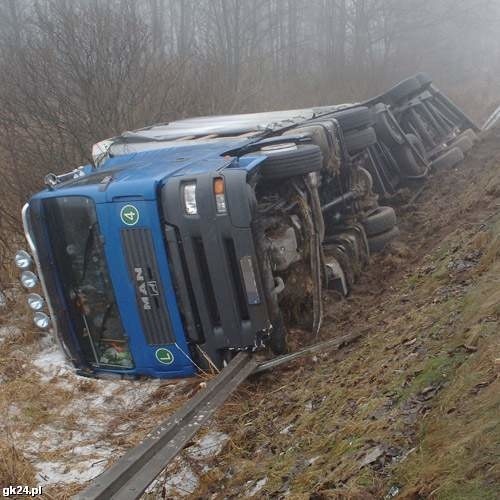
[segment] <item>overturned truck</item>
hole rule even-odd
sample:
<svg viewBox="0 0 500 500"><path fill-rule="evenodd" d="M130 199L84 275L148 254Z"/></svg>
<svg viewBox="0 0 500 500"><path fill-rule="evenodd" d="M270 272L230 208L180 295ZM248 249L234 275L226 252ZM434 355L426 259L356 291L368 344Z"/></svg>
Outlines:
<svg viewBox="0 0 500 500"><path fill-rule="evenodd" d="M237 351L271 348L275 354L287 350L287 327L299 318L307 320L313 336L320 330L322 321L322 290L329 287L346 296L374 252L380 252L398 233L396 215L389 201L403 184L425 179L431 170L458 163L477 138L478 127L423 74L415 75L366 103L275 112L187 119L140 129L94 145L92 163L65 174L45 176L46 189L31 198L21 213L30 252L20 251L15 258L37 327L51 331L81 374L92 375L171 377L189 376L204 368L221 369Z"/></svg>

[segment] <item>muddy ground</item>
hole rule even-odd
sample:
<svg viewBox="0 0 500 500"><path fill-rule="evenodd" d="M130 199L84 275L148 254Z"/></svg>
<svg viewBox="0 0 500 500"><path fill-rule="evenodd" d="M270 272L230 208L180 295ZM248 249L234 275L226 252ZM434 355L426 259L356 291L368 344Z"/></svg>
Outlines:
<svg viewBox="0 0 500 500"><path fill-rule="evenodd" d="M326 316L321 336L322 340L355 331L364 333L361 340L338 351L304 358L284 368L251 379L224 407L215 422L188 448L151 489L148 498L327 498L366 499L393 498L494 499L500 489L500 342L498 334L500 304L500 133L486 135L459 168L434 173L417 199L412 199L420 186L412 186L397 197L401 236L383 256L375 257L349 298L340 301L334 293L324 295ZM3 325L0 336L0 484L43 484L45 498L68 498L122 454L203 385L201 380L140 382L92 380L76 377L46 339L40 340L29 323L10 312L0 316Z"/></svg>

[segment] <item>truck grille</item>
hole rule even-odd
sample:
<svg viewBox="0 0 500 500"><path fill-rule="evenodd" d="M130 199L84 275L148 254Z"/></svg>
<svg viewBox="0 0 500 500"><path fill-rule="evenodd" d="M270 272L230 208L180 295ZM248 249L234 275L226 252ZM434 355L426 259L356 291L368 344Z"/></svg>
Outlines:
<svg viewBox="0 0 500 500"><path fill-rule="evenodd" d="M121 233L122 241L129 274L135 288L137 302L146 340L149 345L161 345L175 342L168 313L165 302L164 291L161 281L151 233L149 229L139 228L123 229Z"/></svg>
<svg viewBox="0 0 500 500"><path fill-rule="evenodd" d="M210 275L210 271L205 252L205 248L201 238L193 238L192 240L195 258L199 271L199 280L203 288L209 314L212 323L212 327L221 327L221 321L220 314L215 294L213 283Z"/></svg>
<svg viewBox="0 0 500 500"><path fill-rule="evenodd" d="M197 176L196 196L199 203L199 213L195 216L186 214L179 196L182 191L182 183L187 180L182 177L173 177L162 187L161 200L166 222L164 228L169 262L186 336L194 343L200 344L203 351L209 358L217 360L221 350L232 348L242 348L252 346L259 342L261 333L267 333L271 327L259 271L252 227L251 203L246 201L249 197L245 170L227 168L224 172L227 203L232 212L224 214L217 214L213 191L214 179L220 176L219 172L208 172ZM250 262L251 283L262 295L248 295L253 292L245 280L243 264Z"/></svg>

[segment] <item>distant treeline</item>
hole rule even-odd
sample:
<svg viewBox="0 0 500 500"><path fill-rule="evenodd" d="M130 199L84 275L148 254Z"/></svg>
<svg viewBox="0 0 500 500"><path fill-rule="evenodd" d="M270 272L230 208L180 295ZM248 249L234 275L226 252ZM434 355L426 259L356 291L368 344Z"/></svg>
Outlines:
<svg viewBox="0 0 500 500"><path fill-rule="evenodd" d="M27 196L41 187L43 177L48 171L61 172L90 161L91 144L98 140L144 125L192 115L264 110L357 101L380 92L394 82L417 71L427 71L474 116L483 117L500 93L498 77L500 66L500 5L492 0L4 0L0 2L0 165L4 180L0 184L0 268L6 266L14 239L20 234L19 211Z"/></svg>

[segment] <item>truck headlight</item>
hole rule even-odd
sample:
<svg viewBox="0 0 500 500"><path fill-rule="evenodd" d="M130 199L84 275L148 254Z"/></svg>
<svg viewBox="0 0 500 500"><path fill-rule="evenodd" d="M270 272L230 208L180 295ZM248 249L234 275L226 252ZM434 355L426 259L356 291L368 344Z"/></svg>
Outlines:
<svg viewBox="0 0 500 500"><path fill-rule="evenodd" d="M19 269L25 270L30 268L32 264L32 258L29 253L24 250L21 250L16 253L14 258L15 264Z"/></svg>
<svg viewBox="0 0 500 500"><path fill-rule="evenodd" d="M30 293L27 298L27 301L30 308L35 311L40 311L44 306L45 302L43 298L38 294L34 293Z"/></svg>
<svg viewBox="0 0 500 500"><path fill-rule="evenodd" d="M183 184L182 188L182 192L185 212L189 215L197 215L196 190L196 182L191 182Z"/></svg>
<svg viewBox="0 0 500 500"><path fill-rule="evenodd" d="M227 208L225 194L225 186L223 178L215 178L214 181L214 192L216 203L216 209L217 213L227 213Z"/></svg>
<svg viewBox="0 0 500 500"><path fill-rule="evenodd" d="M51 321L48 315L42 312L36 312L34 316L34 322L37 327L43 330L47 329L50 325Z"/></svg>
<svg viewBox="0 0 500 500"><path fill-rule="evenodd" d="M38 277L31 271L23 271L21 274L21 282L24 287L28 289L34 288L37 285L38 281Z"/></svg>

